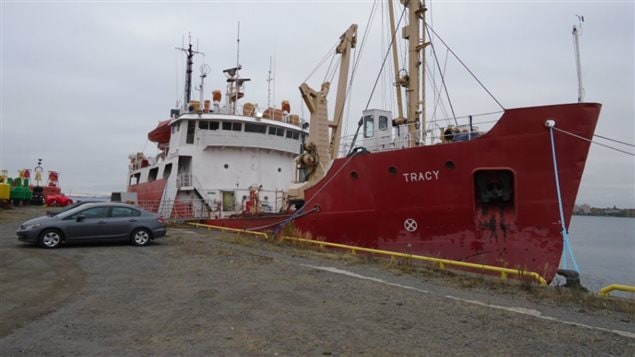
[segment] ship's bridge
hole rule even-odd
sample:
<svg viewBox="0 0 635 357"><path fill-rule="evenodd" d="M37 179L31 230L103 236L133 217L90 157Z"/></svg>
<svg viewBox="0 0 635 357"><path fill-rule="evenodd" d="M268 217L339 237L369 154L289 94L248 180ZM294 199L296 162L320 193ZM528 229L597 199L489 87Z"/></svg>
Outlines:
<svg viewBox="0 0 635 357"><path fill-rule="evenodd" d="M186 114L174 119L170 124L171 128L170 148L179 148L181 154L190 144L199 149L236 147L245 148L254 148L298 154L303 137L308 132L297 124L268 119L261 119L237 115L232 115L208 113L200 114Z"/></svg>

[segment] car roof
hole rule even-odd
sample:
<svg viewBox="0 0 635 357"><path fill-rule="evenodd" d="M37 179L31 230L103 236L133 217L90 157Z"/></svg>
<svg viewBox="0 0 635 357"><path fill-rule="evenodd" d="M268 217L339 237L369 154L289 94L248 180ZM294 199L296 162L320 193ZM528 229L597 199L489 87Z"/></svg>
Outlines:
<svg viewBox="0 0 635 357"><path fill-rule="evenodd" d="M139 211L144 215L150 214L151 215L156 215L156 213L151 212L135 206L129 204L118 202L110 202L104 201L102 202L88 203L74 207L69 210L60 212L56 216L61 218L65 218L94 207L121 207L133 209Z"/></svg>
<svg viewBox="0 0 635 357"><path fill-rule="evenodd" d="M118 207L122 207L133 208L139 210L141 210L141 208L135 206L130 204L118 202L109 202L105 201L103 202L94 202L88 203L81 205L81 206L86 208L99 206Z"/></svg>

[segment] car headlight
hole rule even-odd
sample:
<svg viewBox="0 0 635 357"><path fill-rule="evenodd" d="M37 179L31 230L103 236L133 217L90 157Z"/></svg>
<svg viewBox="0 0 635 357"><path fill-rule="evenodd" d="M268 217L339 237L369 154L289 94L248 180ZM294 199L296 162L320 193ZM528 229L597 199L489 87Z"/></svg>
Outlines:
<svg viewBox="0 0 635 357"><path fill-rule="evenodd" d="M40 227L40 225L38 222L37 224L23 225L20 226L20 229L23 230L29 230L34 229Z"/></svg>

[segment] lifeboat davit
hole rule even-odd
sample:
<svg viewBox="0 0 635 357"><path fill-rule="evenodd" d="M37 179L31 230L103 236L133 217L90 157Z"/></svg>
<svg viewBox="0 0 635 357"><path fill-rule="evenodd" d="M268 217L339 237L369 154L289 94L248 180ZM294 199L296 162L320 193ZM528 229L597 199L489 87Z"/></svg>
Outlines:
<svg viewBox="0 0 635 357"><path fill-rule="evenodd" d="M148 133L148 139L153 142L160 144L168 144L170 139L171 132L170 123L171 119L160 121L157 127Z"/></svg>

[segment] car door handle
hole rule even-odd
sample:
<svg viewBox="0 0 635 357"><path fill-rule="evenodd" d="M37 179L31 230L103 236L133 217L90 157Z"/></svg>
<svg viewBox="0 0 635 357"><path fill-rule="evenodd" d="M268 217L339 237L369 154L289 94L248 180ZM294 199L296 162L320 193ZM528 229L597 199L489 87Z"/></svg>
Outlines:
<svg viewBox="0 0 635 357"><path fill-rule="evenodd" d="M137 219L130 219L129 222L137 222Z"/></svg>

